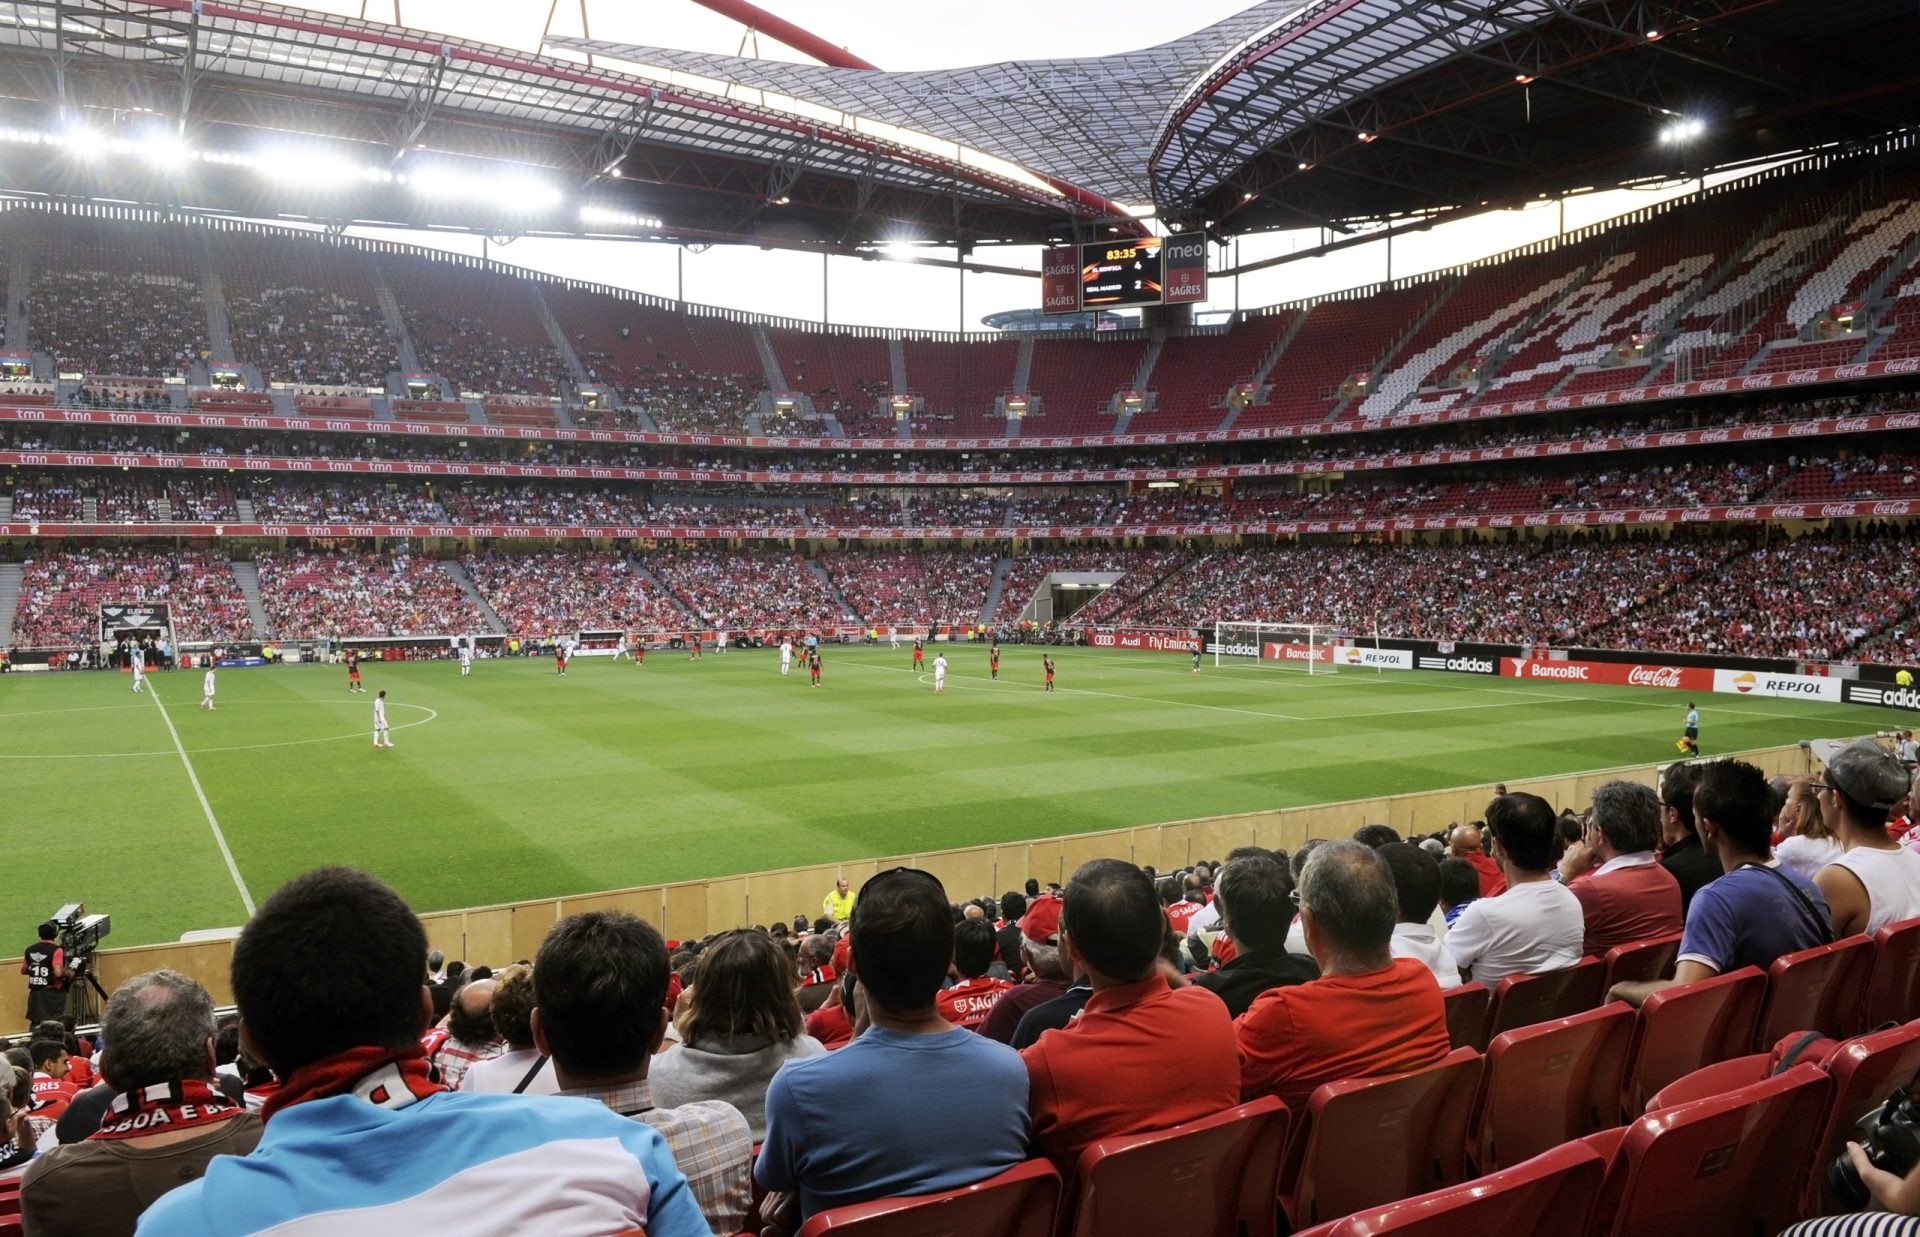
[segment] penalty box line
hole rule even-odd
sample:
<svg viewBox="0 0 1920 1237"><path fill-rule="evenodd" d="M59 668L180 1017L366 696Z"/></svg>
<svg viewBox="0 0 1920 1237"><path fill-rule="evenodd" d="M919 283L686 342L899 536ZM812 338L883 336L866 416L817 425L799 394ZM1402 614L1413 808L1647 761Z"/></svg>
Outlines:
<svg viewBox="0 0 1920 1237"><path fill-rule="evenodd" d="M227 840L219 824L195 770L186 752L176 729L156 688L148 693L157 707L170 734L174 747L184 767L228 871L249 917L255 913L255 902L243 879Z"/></svg>

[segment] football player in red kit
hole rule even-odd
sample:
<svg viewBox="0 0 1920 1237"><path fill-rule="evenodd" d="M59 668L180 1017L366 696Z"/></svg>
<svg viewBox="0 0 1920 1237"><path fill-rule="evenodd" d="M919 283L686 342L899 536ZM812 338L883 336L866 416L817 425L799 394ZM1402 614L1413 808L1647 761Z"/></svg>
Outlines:
<svg viewBox="0 0 1920 1237"><path fill-rule="evenodd" d="M348 648L345 653L345 662L347 666L350 692L363 692L359 663L359 655L356 648Z"/></svg>
<svg viewBox="0 0 1920 1237"><path fill-rule="evenodd" d="M997 680L1000 663L1000 650L996 641L990 649L990 670L992 679Z"/></svg>
<svg viewBox="0 0 1920 1237"><path fill-rule="evenodd" d="M1055 678L1055 664L1050 655L1043 654L1043 664L1045 675L1045 692L1051 692L1055 690L1054 682Z"/></svg>
<svg viewBox="0 0 1920 1237"><path fill-rule="evenodd" d="M912 653L912 668L917 671L923 668L923 640L917 636L914 641Z"/></svg>

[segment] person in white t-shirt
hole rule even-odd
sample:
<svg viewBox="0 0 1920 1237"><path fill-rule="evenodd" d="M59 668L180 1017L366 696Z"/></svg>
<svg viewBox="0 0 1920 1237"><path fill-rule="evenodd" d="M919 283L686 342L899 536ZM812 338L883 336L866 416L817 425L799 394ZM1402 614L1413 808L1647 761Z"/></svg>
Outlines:
<svg viewBox="0 0 1920 1237"><path fill-rule="evenodd" d="M471 642L460 642L459 649L460 672L463 677L471 675L473 659L473 648Z"/></svg>
<svg viewBox="0 0 1920 1237"><path fill-rule="evenodd" d="M1376 848L1393 874L1399 910L1389 945L1391 957L1415 959L1428 968L1442 990L1458 987L1463 983L1459 967L1445 941L1428 920L1433 917L1440 896L1439 861L1418 846L1398 840Z"/></svg>
<svg viewBox="0 0 1920 1237"><path fill-rule="evenodd" d="M203 676L203 697L199 707L212 711L215 707L216 681L215 669L210 665Z"/></svg>
<svg viewBox="0 0 1920 1237"><path fill-rule="evenodd" d="M132 688L133 693L142 693L145 680L145 651L135 642L129 649L129 662L133 677Z"/></svg>
<svg viewBox="0 0 1920 1237"><path fill-rule="evenodd" d="M934 688L936 694L944 692L944 684L947 668L947 660L943 653L936 656L933 662Z"/></svg>
<svg viewBox="0 0 1920 1237"><path fill-rule="evenodd" d="M1555 810L1540 797L1522 792L1500 797L1488 806L1486 819L1494 840L1494 857L1506 878L1507 890L1498 896L1476 900L1463 911L1447 934L1446 946L1466 978L1492 988L1501 978L1561 970L1580 961L1584 940L1584 912L1575 894L1551 878L1556 860L1557 827Z"/></svg>
<svg viewBox="0 0 1920 1237"><path fill-rule="evenodd" d="M391 741L385 701L387 691L383 689L377 693L373 706L374 732L372 745L376 748L390 748L394 746Z"/></svg>
<svg viewBox="0 0 1920 1237"><path fill-rule="evenodd" d="M794 647L791 637L783 637L780 647L780 673L784 677L789 675L793 661Z"/></svg>
<svg viewBox="0 0 1920 1237"><path fill-rule="evenodd" d="M899 646L899 634L897 626L889 626L889 646L891 650L898 650Z"/></svg>

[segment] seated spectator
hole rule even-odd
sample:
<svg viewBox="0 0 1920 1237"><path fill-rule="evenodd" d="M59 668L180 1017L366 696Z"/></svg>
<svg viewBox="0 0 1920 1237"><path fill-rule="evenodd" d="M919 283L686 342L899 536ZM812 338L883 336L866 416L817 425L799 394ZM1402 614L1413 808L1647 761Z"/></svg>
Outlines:
<svg viewBox="0 0 1920 1237"><path fill-rule="evenodd" d="M1830 913L1824 897L1812 882L1794 872L1770 867L1771 796L1764 774L1744 762L1723 761L1699 766L1691 790L1691 807L1702 840L1726 874L1702 887L1688 910L1673 980L1615 984L1610 997L1637 1006L1653 993L1674 984L1692 982L1751 965L1765 971L1780 956L1827 943L1832 939Z"/></svg>
<svg viewBox="0 0 1920 1237"><path fill-rule="evenodd" d="M516 964L501 971L491 982L494 987L489 1009L493 1030L505 1047L498 1056L474 1061L465 1068L456 1089L467 1092L542 1095L557 1094L558 1085L550 1059L535 1046L530 1021L535 1000L531 966Z"/></svg>
<svg viewBox="0 0 1920 1237"><path fill-rule="evenodd" d="M1391 957L1415 959L1430 970L1443 990L1461 986L1460 968L1431 921L1439 900L1439 863L1431 855L1415 845L1398 841L1374 847L1387 862L1395 885L1398 913L1390 944Z"/></svg>
<svg viewBox="0 0 1920 1237"><path fill-rule="evenodd" d="M248 1155L261 1137L261 1120L225 1095L214 1080L214 1002L204 988L186 976L163 970L134 977L115 990L104 1014L103 1035L111 1050L102 1065L116 1094L103 1124L84 1141L50 1148L29 1167L21 1186L22 1220L29 1230L45 1237L122 1237L133 1233L139 1217L157 1196L201 1175L214 1155Z"/></svg>
<svg viewBox="0 0 1920 1237"><path fill-rule="evenodd" d="M696 963L692 987L683 996L676 1024L682 1044L656 1057L650 1071L657 1101L671 1107L699 1100L720 1100L732 1105L746 1120L754 1142L764 1139L766 1131L765 1099L769 1082L785 1061L822 1055L826 1050L819 1041L804 1032L801 1010L788 979L789 965L785 953L764 932L747 930L725 933L708 945Z"/></svg>
<svg viewBox="0 0 1920 1237"><path fill-rule="evenodd" d="M1403 840L1395 829L1388 825L1377 823L1371 823L1362 826L1354 832L1352 839L1377 850Z"/></svg>
<svg viewBox="0 0 1920 1237"><path fill-rule="evenodd" d="M713 1232L728 1235L742 1230L751 1207L752 1142L746 1119L730 1103L702 1099L667 1108L656 1106L647 1073L665 1038L671 971L665 940L644 920L619 912L588 912L563 919L547 932L534 962L535 1007L530 1018L536 1046L552 1060L561 1095L589 1099L661 1132Z"/></svg>
<svg viewBox="0 0 1920 1237"><path fill-rule="evenodd" d="M802 943L797 995L801 1008L809 1013L819 1008L831 995L837 983L838 973L834 963L837 939L830 930L810 936Z"/></svg>
<svg viewBox="0 0 1920 1237"><path fill-rule="evenodd" d="M1220 911L1224 934L1233 944L1234 957L1217 970L1196 975L1193 982L1220 997L1231 1016L1238 1018L1264 991L1308 982L1319 977L1320 971L1312 959L1286 950L1287 931L1293 917L1292 882L1287 870L1270 857L1260 855L1229 859L1216 881L1215 905Z"/></svg>
<svg viewBox="0 0 1920 1237"><path fill-rule="evenodd" d="M936 877L901 867L880 873L866 881L850 914L851 956L863 1029L849 1045L822 1057L790 1061L774 1075L766 1099L767 1133L754 1173L761 1186L771 1191L797 1191L797 1224L821 1210L872 1199L937 1192L975 1183L1025 1161L1028 1141L1027 1076L1017 1055L1004 1046L950 1025L935 1004L953 953L953 924L947 894ZM938 1097L937 1120L925 1105L906 1101L909 1096Z"/></svg>
<svg viewBox="0 0 1920 1237"><path fill-rule="evenodd" d="M1813 778L1797 777L1790 780L1785 802L1776 820L1776 835L1780 840L1773 848L1778 865L1797 871L1811 881L1821 869L1840 857L1844 848L1827 828Z"/></svg>
<svg viewBox="0 0 1920 1237"><path fill-rule="evenodd" d="M999 900L1000 920L996 927L996 955L1013 979L1019 979L1022 973L1020 947L1023 936L1020 925L1028 906L1026 897L1018 892L1009 891Z"/></svg>
<svg viewBox="0 0 1920 1237"><path fill-rule="evenodd" d="M1874 932L1886 924L1920 916L1920 856L1888 837L1887 824L1892 807L1907 797L1909 776L1895 756L1873 739L1860 739L1827 757L1824 776L1817 785L1823 822L1845 850L1813 879L1829 905L1835 937Z"/></svg>
<svg viewBox="0 0 1920 1237"><path fill-rule="evenodd" d="M1492 898L1506 889L1505 877L1501 868L1486 852L1482 830L1476 823L1456 827L1449 839L1452 855L1466 861L1475 869L1479 882L1479 895L1483 898Z"/></svg>
<svg viewBox="0 0 1920 1237"><path fill-rule="evenodd" d="M937 1004L943 1016L956 1025L977 1031L1001 995L1013 986L1010 981L994 978L987 973L994 965L997 946L995 929L985 920L983 911L981 918L968 918L956 926L952 970L957 982L939 993Z"/></svg>
<svg viewBox="0 0 1920 1237"><path fill-rule="evenodd" d="M1668 767L1662 774L1658 791L1662 805L1662 843L1659 862L1679 881L1683 915L1689 912L1693 898L1699 890L1722 875L1723 870L1718 859L1705 848L1697 832L1693 796L1699 776L1699 767L1691 764L1676 764Z"/></svg>
<svg viewBox="0 0 1920 1237"><path fill-rule="evenodd" d="M1298 893L1309 947L1322 972L1319 980L1266 992L1235 1022L1242 1101L1273 1093L1299 1112L1315 1089L1326 1082L1404 1072L1436 1063L1450 1051L1442 994L1431 972L1419 961L1391 956L1391 940L1398 913L1394 880L1387 860L1360 842L1332 841L1316 849L1302 872Z"/></svg>
<svg viewBox="0 0 1920 1237"><path fill-rule="evenodd" d="M1059 943L1058 927L1062 898L1055 893L1036 897L1028 904L1019 926L1021 939L1019 960L1033 977L1030 982L1014 985L1000 996L979 1029L981 1034L1000 1042L1010 1043L1025 1013L1061 996L1067 991L1070 983L1069 962L1063 955Z"/></svg>
<svg viewBox="0 0 1920 1237"><path fill-rule="evenodd" d="M1655 850L1660 838L1660 803L1656 792L1641 784L1616 779L1594 789L1590 818L1583 828L1582 840L1569 847L1560 862L1559 872L1583 909L1584 953L1601 958L1614 946L1638 942L1680 931L1684 924L1678 880L1657 862Z"/></svg>
<svg viewBox="0 0 1920 1237"><path fill-rule="evenodd" d="M1479 897L1479 873L1467 860L1451 855L1447 855L1439 861L1440 891L1439 903L1443 911L1445 922L1450 929L1465 909Z"/></svg>
<svg viewBox="0 0 1920 1237"><path fill-rule="evenodd" d="M448 1038L440 1042L431 1054L430 1061L440 1072L442 1082L450 1089L459 1089L463 1075L471 1065L500 1056L505 1048L494 1027L490 1011L496 984L491 977L463 985L452 999L447 1017Z"/></svg>
<svg viewBox="0 0 1920 1237"><path fill-rule="evenodd" d="M1161 968L1167 926L1150 880L1137 866L1117 860L1093 860L1076 869L1065 890L1061 929L1064 948L1089 978L1093 991L1080 1016L1064 1028L1048 1031L1020 1054L1028 1072L1035 1148L1069 1173L1085 1147L1103 1138L1161 1128L1210 1115L1238 1102L1232 1020L1219 996L1199 988L1172 988Z"/></svg>
<svg viewBox="0 0 1920 1237"><path fill-rule="evenodd" d="M835 990L819 1008L805 1016L804 1032L830 1050L843 1046L853 1039L853 975L844 972Z"/></svg>
<svg viewBox="0 0 1920 1237"><path fill-rule="evenodd" d="M1557 848L1556 816L1551 806L1537 796L1523 792L1495 799L1487 808L1487 822L1506 889L1497 897L1484 896L1461 914L1448 933L1447 946L1466 976L1491 988L1502 978L1558 970L1574 965L1582 957L1583 919L1579 901L1552 877Z"/></svg>
<svg viewBox="0 0 1920 1237"><path fill-rule="evenodd" d="M282 1080L262 1112L267 1128L252 1155L215 1157L200 1180L187 1183L153 1204L141 1221L142 1237L205 1237L293 1228L324 1213L329 1231L614 1232L642 1229L651 1237L699 1237L710 1230L658 1131L582 1102L555 1097L452 1094L432 1079L419 1042L432 1004L423 983L427 941L419 920L393 890L364 873L338 867L318 869L290 881L260 905L233 948L231 974L246 1053L262 1058Z"/></svg>
<svg viewBox="0 0 1920 1237"><path fill-rule="evenodd" d="M30 1071L18 1068L10 1059L0 1058L0 1171L12 1169L31 1160L38 1152L40 1124L30 1117L32 1103Z"/></svg>
<svg viewBox="0 0 1920 1237"><path fill-rule="evenodd" d="M45 1120L57 1122L80 1089L65 1080L69 1070L70 1054L62 1039L34 1039L29 1046L32 1069L32 1091L35 1115Z"/></svg>

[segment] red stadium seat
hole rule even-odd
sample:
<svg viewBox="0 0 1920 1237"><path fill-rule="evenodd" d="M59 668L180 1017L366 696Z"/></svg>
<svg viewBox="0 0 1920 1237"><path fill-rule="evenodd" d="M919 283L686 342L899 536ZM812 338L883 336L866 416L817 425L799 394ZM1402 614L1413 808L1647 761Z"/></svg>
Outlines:
<svg viewBox="0 0 1920 1237"><path fill-rule="evenodd" d="M1576 1142L1562 1145L1505 1170L1412 1199L1360 1212L1301 1233L1295 1237L1436 1237L1555 1237L1578 1230L1590 1212L1605 1177L1606 1160L1589 1146Z"/></svg>
<svg viewBox="0 0 1920 1237"><path fill-rule="evenodd" d="M1614 1003L1571 1017L1503 1033L1490 1046L1471 1149L1474 1164L1485 1173L1518 1164L1557 1145L1619 1124L1619 1101L1635 1028L1635 1012L1624 1003Z"/></svg>
<svg viewBox="0 0 1920 1237"><path fill-rule="evenodd" d="M1650 1098L1668 1084L1697 1069L1747 1052L1765 995L1766 978L1757 968L1747 967L1722 976L1663 989L1648 997L1640 1011L1635 1047L1625 1089L1627 1114L1642 1112Z"/></svg>
<svg viewBox="0 0 1920 1237"><path fill-rule="evenodd" d="M1771 1072L1772 1052L1764 1052L1735 1057L1692 1071L1662 1088L1647 1100L1646 1111L1652 1112L1723 1095L1765 1079Z"/></svg>
<svg viewBox="0 0 1920 1237"><path fill-rule="evenodd" d="M1604 967L1600 960L1587 956L1570 968L1533 975L1507 977L1499 982L1494 991L1489 1036L1496 1037L1506 1031L1566 1017L1598 1007L1604 996Z"/></svg>
<svg viewBox="0 0 1920 1237"><path fill-rule="evenodd" d="M1875 962L1867 994L1866 1026L1876 1027L1892 1022L1906 1022L1920 1017L1920 918L1882 926L1874 935Z"/></svg>
<svg viewBox="0 0 1920 1237"><path fill-rule="evenodd" d="M860 1237L924 1237L944 1233L990 1234L994 1237L1055 1237L1062 1181L1050 1162L1036 1158L974 1185L929 1195L881 1200L837 1208L814 1215L800 1228L799 1237L820 1237L829 1233Z"/></svg>
<svg viewBox="0 0 1920 1237"><path fill-rule="evenodd" d="M1589 1146L1614 1147L1609 1172L1589 1230L1596 1237L1637 1237L1642 1234L1776 1234L1796 1218L1800 1194L1833 1089L1833 1081L1817 1066L1799 1065L1782 1074L1725 1095L1642 1116L1623 1131L1594 1135Z"/></svg>
<svg viewBox="0 0 1920 1237"><path fill-rule="evenodd" d="M1446 991L1442 996L1451 1046L1456 1049L1466 1047L1481 1051L1486 1046L1491 1005L1491 994L1482 984L1468 983Z"/></svg>
<svg viewBox="0 0 1920 1237"><path fill-rule="evenodd" d="M1291 1116L1277 1097L1268 1097L1165 1130L1102 1140L1083 1150L1076 1168L1077 1194L1070 1207L1072 1237L1104 1237L1148 1231L1177 1231L1201 1237L1233 1237L1242 1232L1258 1234L1272 1232L1279 1170ZM948 1230L959 1232L999 1231L967 1227Z"/></svg>
<svg viewBox="0 0 1920 1237"><path fill-rule="evenodd" d="M1613 947L1604 958L1605 977L1603 983L1603 993L1610 993L1615 984L1625 982L1647 982L1671 977L1682 934L1676 933L1670 935Z"/></svg>
<svg viewBox="0 0 1920 1237"><path fill-rule="evenodd" d="M1297 1228L1454 1184L1463 1179L1465 1142L1484 1059L1473 1049L1461 1048L1428 1069L1376 1079L1359 1079L1323 1085L1315 1091L1294 1137L1282 1177L1282 1207Z"/></svg>
<svg viewBox="0 0 1920 1237"><path fill-rule="evenodd" d="M1803 1206L1803 1214L1829 1214L1844 1209L1836 1200L1823 1198L1822 1170L1827 1162L1843 1153L1846 1140L1859 1138L1858 1121L1881 1105L1894 1088L1911 1084L1920 1071L1920 1021L1848 1040L1825 1066L1835 1085L1834 1099L1822 1137L1816 1144L1816 1158Z"/></svg>
<svg viewBox="0 0 1920 1237"><path fill-rule="evenodd" d="M1875 962L1874 942L1863 935L1777 958L1768 971L1768 992L1753 1047L1763 1051L1790 1032L1816 1029L1841 1040L1863 1030L1863 1011L1870 974Z"/></svg>

